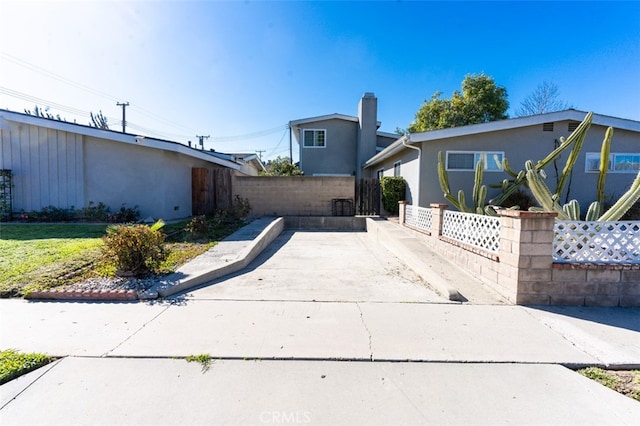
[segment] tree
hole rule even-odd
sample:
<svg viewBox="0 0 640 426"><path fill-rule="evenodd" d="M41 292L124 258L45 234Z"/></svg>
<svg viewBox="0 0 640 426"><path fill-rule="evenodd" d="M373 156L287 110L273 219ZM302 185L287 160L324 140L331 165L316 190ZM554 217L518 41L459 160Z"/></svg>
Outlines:
<svg viewBox="0 0 640 426"><path fill-rule="evenodd" d="M277 158L268 162L266 166L266 172L261 172L261 176L299 176L304 174L297 165L291 163L290 159L288 157L284 157L278 156Z"/></svg>
<svg viewBox="0 0 640 426"><path fill-rule="evenodd" d="M23 110L26 114L49 119L61 121L66 121L65 119L61 118L62 117L58 114L55 116L49 112L49 107L44 108L44 109L35 105L34 109L33 111L25 109Z"/></svg>
<svg viewBox="0 0 640 426"><path fill-rule="evenodd" d="M455 91L450 99L441 99L442 91L435 92L429 101L425 101L416 114L415 119L408 127L408 131L413 133L494 121L508 118L506 112L509 106L507 98L507 90L501 86L497 86L493 78L483 73L479 75L467 75L461 85L461 91Z"/></svg>
<svg viewBox="0 0 640 426"><path fill-rule="evenodd" d="M520 117L540 114L564 110L574 107L572 105L559 99L559 90L557 85L552 82L544 81L538 85L534 91L522 101L519 108L515 112L516 116Z"/></svg>
<svg viewBox="0 0 640 426"><path fill-rule="evenodd" d="M101 110L96 114L95 115L91 112L90 111L91 122L88 124L92 127L95 127L100 129L109 130L108 120L107 119L103 114Z"/></svg>

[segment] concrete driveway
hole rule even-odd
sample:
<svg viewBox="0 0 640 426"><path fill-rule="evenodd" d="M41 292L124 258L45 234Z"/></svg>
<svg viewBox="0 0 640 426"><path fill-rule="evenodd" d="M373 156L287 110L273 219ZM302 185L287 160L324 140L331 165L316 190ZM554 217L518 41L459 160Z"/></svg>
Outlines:
<svg viewBox="0 0 640 426"><path fill-rule="evenodd" d="M341 302L384 302L451 303L441 296L401 261L379 245L374 243L366 232L328 232L285 230L247 269L215 281L207 286L183 294L178 298L220 300L322 301Z"/></svg>

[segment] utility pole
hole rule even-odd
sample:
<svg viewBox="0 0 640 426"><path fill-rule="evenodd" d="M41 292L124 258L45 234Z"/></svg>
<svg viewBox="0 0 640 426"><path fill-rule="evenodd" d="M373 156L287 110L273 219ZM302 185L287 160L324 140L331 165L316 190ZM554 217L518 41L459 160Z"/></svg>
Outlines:
<svg viewBox="0 0 640 426"><path fill-rule="evenodd" d="M129 102L125 102L123 103L117 102L117 106L121 106L122 108L122 132L125 133L126 133L126 107L129 106Z"/></svg>
<svg viewBox="0 0 640 426"><path fill-rule="evenodd" d="M295 164L293 163L292 144L292 129L290 123L287 126L289 130L289 148L290 160L291 164Z"/></svg>
<svg viewBox="0 0 640 426"><path fill-rule="evenodd" d="M256 150L257 155L258 154L260 161L262 161L262 153L267 152L264 150Z"/></svg>
<svg viewBox="0 0 640 426"><path fill-rule="evenodd" d="M207 139L211 136L209 135L204 136L200 135L196 135L196 136L199 140L199 143L201 147L201 150L204 150L204 139Z"/></svg>

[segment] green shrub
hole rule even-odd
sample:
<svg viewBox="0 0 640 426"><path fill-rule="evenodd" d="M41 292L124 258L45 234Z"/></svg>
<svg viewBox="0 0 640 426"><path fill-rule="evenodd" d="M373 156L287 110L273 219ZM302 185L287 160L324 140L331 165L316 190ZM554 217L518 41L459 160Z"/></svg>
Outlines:
<svg viewBox="0 0 640 426"><path fill-rule="evenodd" d="M126 208L124 202L119 211L113 214L109 217L109 221L115 223L133 223L137 221L140 217L140 213L137 206Z"/></svg>
<svg viewBox="0 0 640 426"><path fill-rule="evenodd" d="M398 202L405 199L406 187L406 182L402 176L386 176L381 178L380 182L382 195L382 202L385 210L392 214L398 214L399 210Z"/></svg>
<svg viewBox="0 0 640 426"><path fill-rule="evenodd" d="M502 207L507 208L518 206L518 209L522 211L527 211L531 207L533 207L537 205L534 198L528 193L520 189L518 189L507 197L502 203Z"/></svg>
<svg viewBox="0 0 640 426"><path fill-rule="evenodd" d="M107 235L103 239L104 243L103 254L105 258L115 263L116 269L121 273L127 273L136 276L141 276L156 271L168 255L164 245L165 235L159 231L165 222L159 221L151 227L144 225L119 225L107 227Z"/></svg>
<svg viewBox="0 0 640 426"><path fill-rule="evenodd" d="M94 222L108 222L110 215L110 208L100 201L96 206L93 201L90 201L88 206L79 211L79 217L83 220Z"/></svg>

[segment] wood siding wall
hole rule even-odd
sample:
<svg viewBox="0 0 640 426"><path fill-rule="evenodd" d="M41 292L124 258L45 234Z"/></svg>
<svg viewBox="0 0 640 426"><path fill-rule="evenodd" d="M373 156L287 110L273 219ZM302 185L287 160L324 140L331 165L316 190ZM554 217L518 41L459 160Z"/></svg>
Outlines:
<svg viewBox="0 0 640 426"><path fill-rule="evenodd" d="M11 169L13 176L13 211L39 210L50 205L65 208L75 207L80 208L84 206L84 190L83 137L80 135L23 124L10 123L5 121L0 132L0 169Z"/></svg>

